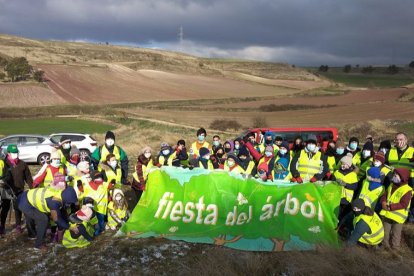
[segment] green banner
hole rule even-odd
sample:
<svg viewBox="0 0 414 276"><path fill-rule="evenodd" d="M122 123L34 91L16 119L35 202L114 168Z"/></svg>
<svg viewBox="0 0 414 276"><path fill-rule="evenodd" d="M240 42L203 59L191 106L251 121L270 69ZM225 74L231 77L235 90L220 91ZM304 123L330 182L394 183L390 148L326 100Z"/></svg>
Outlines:
<svg viewBox="0 0 414 276"><path fill-rule="evenodd" d="M220 170L216 171L211 171L200 169L191 170L178 168L165 167L151 171L147 183L146 190L127 223L121 229L120 234L128 234L139 238L154 236L177 240L215 244L244 250L263 251L301 250L313 249L318 245L338 246L339 241L336 231L338 209L341 195L341 187L336 183L320 183L292 184L284 182L262 182L255 179L245 179L239 175L235 175Z"/></svg>

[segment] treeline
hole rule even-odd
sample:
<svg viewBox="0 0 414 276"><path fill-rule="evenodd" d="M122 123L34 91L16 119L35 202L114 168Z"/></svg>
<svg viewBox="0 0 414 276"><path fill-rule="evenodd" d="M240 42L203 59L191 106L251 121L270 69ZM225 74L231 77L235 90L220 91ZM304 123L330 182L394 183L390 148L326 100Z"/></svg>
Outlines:
<svg viewBox="0 0 414 276"><path fill-rule="evenodd" d="M25 57L7 58L0 55L0 81L9 81L14 82L26 80L31 79L41 82L44 80L44 72L40 70L34 70Z"/></svg>
<svg viewBox="0 0 414 276"><path fill-rule="evenodd" d="M348 64L343 67L342 71L345 73L358 72L366 74L370 74L378 71L379 73L396 74L400 72L402 68L403 67L397 67L399 66L393 64L388 66L384 68L380 67L374 67L370 65L368 66L361 67L358 64L353 67L352 65ZM330 68L328 65L320 65L318 71L321 72L328 72ZM414 61L411 61L408 65L409 70L410 69L414 69Z"/></svg>

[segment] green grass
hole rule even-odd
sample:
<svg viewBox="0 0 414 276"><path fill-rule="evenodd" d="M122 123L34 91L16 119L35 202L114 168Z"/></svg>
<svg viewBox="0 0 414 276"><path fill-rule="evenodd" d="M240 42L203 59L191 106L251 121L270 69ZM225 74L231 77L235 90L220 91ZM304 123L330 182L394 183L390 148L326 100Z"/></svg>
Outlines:
<svg viewBox="0 0 414 276"><path fill-rule="evenodd" d="M367 87L378 87L383 88L394 87L398 87L412 83L414 83L414 77L398 75L386 75L364 74L357 74L335 73L323 73L322 75L338 83L342 83L348 86Z"/></svg>
<svg viewBox="0 0 414 276"><path fill-rule="evenodd" d="M0 120L0 135L25 134L42 134L44 135L59 132L68 132L91 133L103 133L107 131L116 128L112 125L106 124L98 122L83 120L72 118L39 118L35 119L8 119Z"/></svg>

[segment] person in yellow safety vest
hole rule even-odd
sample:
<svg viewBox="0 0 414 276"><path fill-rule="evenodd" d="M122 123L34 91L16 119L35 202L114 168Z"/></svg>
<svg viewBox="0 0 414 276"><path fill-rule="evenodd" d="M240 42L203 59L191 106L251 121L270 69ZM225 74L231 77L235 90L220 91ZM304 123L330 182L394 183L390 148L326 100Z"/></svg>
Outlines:
<svg viewBox="0 0 414 276"><path fill-rule="evenodd" d="M358 168L361 162L361 151L359 147L359 139L355 137L350 137L348 145L345 150L345 156L347 153L351 153L353 157L353 164Z"/></svg>
<svg viewBox="0 0 414 276"><path fill-rule="evenodd" d="M385 156L385 164L386 164L394 168L405 168L409 170L410 174L408 182L412 188L414 185L414 148L408 145L408 141L406 133L398 133L395 137L395 146L390 149Z"/></svg>
<svg viewBox="0 0 414 276"><path fill-rule="evenodd" d="M264 133L263 143L259 145L258 150L259 153L264 154L266 146L272 146L273 148L274 154L276 154L279 149L279 148L275 143L275 135L273 132L269 131L268 131Z"/></svg>
<svg viewBox="0 0 414 276"><path fill-rule="evenodd" d="M243 174L244 172L244 171L239 165L237 156L233 153L229 153L226 161L224 164L224 171L230 172L234 174Z"/></svg>
<svg viewBox="0 0 414 276"><path fill-rule="evenodd" d="M342 220L343 217L350 212L350 204L352 201L354 195L354 191L358 188L358 180L357 176L356 169L352 162L352 154L348 153L347 155L341 158L340 163L340 168L333 174L332 180L337 182L339 185L343 186L342 190L342 194L340 203L339 220Z"/></svg>
<svg viewBox="0 0 414 276"><path fill-rule="evenodd" d="M396 249L400 249L402 226L407 219L413 193L413 189L408 184L408 180L411 172L405 168L399 168L394 170L392 179L392 183L388 188L380 200L382 208L380 215L383 221L385 231L385 235L383 243L386 248L390 248L390 238L391 236L392 247Z"/></svg>
<svg viewBox="0 0 414 276"><path fill-rule="evenodd" d="M94 229L90 222L91 219L94 215L93 209L85 205L74 214L70 215L69 219L72 229L77 229L77 234L73 231L69 230L65 230L63 237L62 244L65 248L82 248L87 246L93 241L94 237Z"/></svg>
<svg viewBox="0 0 414 276"><path fill-rule="evenodd" d="M252 172L255 166L255 163L250 156L248 149L244 146L246 145L242 145L239 151L238 157L239 161L239 165L243 170L245 175L247 176L251 176L252 174Z"/></svg>
<svg viewBox="0 0 414 276"><path fill-rule="evenodd" d="M60 140L59 145L58 152L60 153L61 159L61 164L65 165L65 167L67 163L70 158L70 152L72 148L71 141L71 139L67 136L63 135Z"/></svg>
<svg viewBox="0 0 414 276"><path fill-rule="evenodd" d="M72 187L68 186L65 190L61 191L54 190L48 187L31 189L22 193L17 200L19 209L26 215L26 221L29 237L36 237L35 247L44 251L48 248L43 244L50 219L54 221L60 229L72 229L76 234L76 230L69 225L66 212L60 212L64 209L72 204L76 204L78 201L75 190Z"/></svg>
<svg viewBox="0 0 414 276"><path fill-rule="evenodd" d="M289 180L292 178L289 169L291 158L289 148L289 144L287 141L283 141L279 146L279 150L277 154L276 155L275 163L273 167L273 179L276 180Z"/></svg>
<svg viewBox="0 0 414 276"><path fill-rule="evenodd" d="M92 180L87 185L83 187L84 193L84 198L90 198L94 200L94 211L96 212L96 216L98 220L97 228L94 234L96 236L100 235L105 229L105 224L107 212L109 192L114 188L115 182L104 182L103 177L101 173L97 171L91 173Z"/></svg>
<svg viewBox="0 0 414 276"><path fill-rule="evenodd" d="M202 147L202 148L199 149L199 154L200 156L196 159L192 159L190 162L190 166L194 168L195 167L197 167L209 170L214 170L214 167L210 157L211 157L210 150L207 148Z"/></svg>
<svg viewBox="0 0 414 276"><path fill-rule="evenodd" d="M365 179L366 175L367 169L370 168L373 162L373 158L375 154L373 145L371 141L369 141L365 143L361 152L361 159L360 163L358 167L359 169L358 174L358 178L361 184L364 179Z"/></svg>
<svg viewBox="0 0 414 276"><path fill-rule="evenodd" d="M77 173L73 181L74 185L73 186L77 194L80 203L83 203L82 202L84 198L84 191L83 187L85 187L91 181L90 170L90 166L89 162L85 161L81 161L77 166Z"/></svg>
<svg viewBox="0 0 414 276"><path fill-rule="evenodd" d="M128 206L123 192L119 189L114 189L113 194L113 200L109 203L108 208L108 219L107 228L112 230L116 230L118 227L126 222L130 216L130 214L128 210Z"/></svg>
<svg viewBox="0 0 414 276"><path fill-rule="evenodd" d="M184 168L188 167L189 163L188 157L189 158L186 147L185 141L181 139L181 140L178 141L175 149L172 155L172 166L177 167L184 167Z"/></svg>
<svg viewBox="0 0 414 276"><path fill-rule="evenodd" d="M33 185L34 188L41 187L49 187L53 181L54 175L57 173L67 176L67 171L65 166L61 163L61 155L58 151L54 151L51 153L50 160L50 164L45 164L34 178Z"/></svg>
<svg viewBox="0 0 414 276"><path fill-rule="evenodd" d="M78 150L76 146L72 146L70 152L70 157L67 161L66 163L67 179L66 178L67 182L68 185L73 187L74 185L74 179L77 175L77 165L79 164L80 160L80 153L79 148Z"/></svg>
<svg viewBox="0 0 414 276"><path fill-rule="evenodd" d="M128 182L127 178L128 174L128 167L129 161L126 152L120 147L115 144L115 135L112 131L108 131L105 136L105 144L101 146L97 147L91 156L91 162L94 170L98 170L99 163L105 161L108 154L114 154L119 165L121 167L122 173L121 184L127 184Z"/></svg>
<svg viewBox="0 0 414 276"><path fill-rule="evenodd" d="M353 230L350 237L347 241L347 246L353 246L359 243L370 246L376 246L380 244L384 238L384 229L383 224L380 218L370 207L366 206L362 199L355 199L352 203L352 209L354 217L353 220Z"/></svg>
<svg viewBox="0 0 414 276"><path fill-rule="evenodd" d="M299 154L295 155L291 162L290 169L292 176L291 182L303 183L303 181L307 181L314 182L322 180L325 176L329 169L327 162L326 157L323 153L319 151L317 147L316 136L310 135L306 142L306 147Z"/></svg>
<svg viewBox="0 0 414 276"><path fill-rule="evenodd" d="M343 141L339 139L337 141L331 140L328 142L328 146L326 151L325 154L327 157L327 162L329 169L324 179L325 180L331 180L333 175L335 171L339 169L340 164L340 160L344 155L345 157L345 145Z"/></svg>
<svg viewBox="0 0 414 276"><path fill-rule="evenodd" d="M121 188L121 185L122 171L114 154L108 154L106 160L106 161L100 163L99 167L102 169L101 171L103 178L104 182L115 182L115 188Z"/></svg>
<svg viewBox="0 0 414 276"><path fill-rule="evenodd" d="M366 206L370 207L374 212L377 208L378 199L383 195L384 191L384 187L382 184L381 175L381 171L379 167L373 167L367 169L367 176L364 180L362 184L361 190L358 197L365 201Z"/></svg>
<svg viewBox="0 0 414 276"><path fill-rule="evenodd" d="M133 210L140 199L142 194L146 187L146 182L148 178L149 171L156 166L156 162L152 159L152 149L146 145L141 151L138 157L137 161L133 175L132 189L134 193L134 198L131 203L130 210Z"/></svg>
<svg viewBox="0 0 414 276"><path fill-rule="evenodd" d="M199 151L201 147L208 148L206 149L211 150L211 147L209 143L205 140L207 136L207 133L205 129L203 128L201 128L197 130L197 139L196 141L192 143L189 154L190 154L190 159L196 159L200 156Z"/></svg>
<svg viewBox="0 0 414 276"><path fill-rule="evenodd" d="M162 166L172 166L173 161L175 156L172 148L168 143L164 142L162 142L160 147L160 151L157 157L157 163L161 165Z"/></svg>

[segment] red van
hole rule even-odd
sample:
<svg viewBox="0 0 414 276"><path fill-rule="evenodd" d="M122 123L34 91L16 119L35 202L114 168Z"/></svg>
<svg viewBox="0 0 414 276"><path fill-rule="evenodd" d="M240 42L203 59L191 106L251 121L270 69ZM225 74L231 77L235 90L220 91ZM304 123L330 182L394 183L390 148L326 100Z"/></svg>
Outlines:
<svg viewBox="0 0 414 276"><path fill-rule="evenodd" d="M282 136L283 140L288 141L291 147L293 144L296 137L301 136L305 142L311 134L317 137L317 141L322 145L323 150L326 150L327 146L329 140L333 140L336 141L338 137L338 130L335 128L327 128L323 127L319 128L300 128L255 128L249 129L242 133L239 137L243 137L251 132L256 133L256 141L259 143L263 142L263 136L265 132L269 131L273 132L277 136Z"/></svg>

